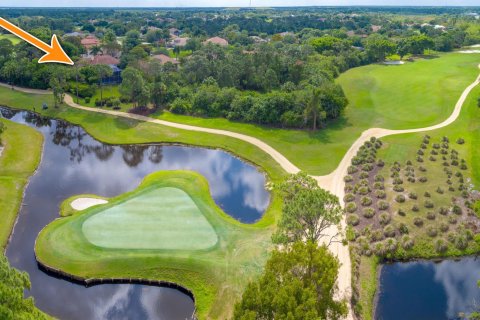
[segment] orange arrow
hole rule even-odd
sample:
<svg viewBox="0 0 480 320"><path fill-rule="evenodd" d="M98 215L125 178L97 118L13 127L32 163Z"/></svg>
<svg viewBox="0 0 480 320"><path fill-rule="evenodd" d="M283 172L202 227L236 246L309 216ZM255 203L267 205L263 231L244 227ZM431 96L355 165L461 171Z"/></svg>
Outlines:
<svg viewBox="0 0 480 320"><path fill-rule="evenodd" d="M73 65L74 63L70 58L64 51L59 42L56 35L52 35L51 44L50 46L37 38L14 25L4 19L0 17L0 26L25 41L31 44L46 53L45 55L41 57L38 63L60 63L64 64Z"/></svg>

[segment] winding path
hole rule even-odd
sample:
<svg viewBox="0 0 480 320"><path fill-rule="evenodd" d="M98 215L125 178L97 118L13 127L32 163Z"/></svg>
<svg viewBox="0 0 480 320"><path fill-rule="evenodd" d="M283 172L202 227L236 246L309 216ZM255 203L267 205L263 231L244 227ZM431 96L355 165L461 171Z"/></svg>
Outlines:
<svg viewBox="0 0 480 320"><path fill-rule="evenodd" d="M391 135L429 131L438 129L449 125L457 119L460 113L466 99L470 93L480 82L480 75L476 80L465 89L458 100L452 113L446 120L436 125L422 128L399 130L394 130L379 128L371 128L363 132L346 153L336 169L328 175L314 177L322 188L328 190L337 196L343 207L344 187L344 183L343 178L347 172L347 168L363 143L373 137L379 138ZM161 120L139 115L116 111L82 106L74 102L70 95L65 95L65 103L72 107L83 110L143 121L180 129L222 135L232 137L253 144L268 154L288 173L296 173L301 170L279 152L261 140L244 134L223 130L200 127ZM336 254L341 264L338 280L339 297L350 297L351 293L351 262L348 247L338 243L332 243L330 246L331 251ZM32 94L51 94L51 91L14 87L14 90ZM333 236L337 232L336 228L332 228L329 233ZM345 218L341 223L344 230L346 226ZM0 83L0 86L11 88L10 85ZM354 319L351 310L347 318Z"/></svg>

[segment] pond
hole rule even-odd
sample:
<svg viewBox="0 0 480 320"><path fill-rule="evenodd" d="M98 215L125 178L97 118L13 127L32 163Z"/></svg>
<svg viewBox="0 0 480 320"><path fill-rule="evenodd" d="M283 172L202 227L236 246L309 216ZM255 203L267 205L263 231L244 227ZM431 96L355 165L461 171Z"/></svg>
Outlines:
<svg viewBox="0 0 480 320"><path fill-rule="evenodd" d="M191 317L194 307L192 299L187 295L175 289L141 285L119 284L109 284L87 287L53 277L39 269L34 256L34 242L41 229L58 217L59 205L71 195L90 193L110 197L135 189L144 177L150 173L160 170L187 169L197 171L208 179L214 201L228 214L242 222L251 223L259 219L269 205L270 197L265 188L266 178L258 169L223 151L218 150L183 146L147 145L131 145L113 146L96 141L80 127L61 121L40 117L32 113L0 107L0 115L13 121L34 127L44 135L45 141L41 164L26 189L24 200L11 240L7 248L7 256L12 266L29 273L33 288L26 294L33 296L39 308L60 319L186 319Z"/></svg>
<svg viewBox="0 0 480 320"><path fill-rule="evenodd" d="M405 263L396 263L383 265L380 275L380 285L376 310L376 319L389 320L403 319L416 320L424 320L459 319L459 313L470 313L480 306L480 290L477 285L477 281L480 280L480 259L473 257L467 257L457 260L445 260L440 262L424 261L416 261Z"/></svg>

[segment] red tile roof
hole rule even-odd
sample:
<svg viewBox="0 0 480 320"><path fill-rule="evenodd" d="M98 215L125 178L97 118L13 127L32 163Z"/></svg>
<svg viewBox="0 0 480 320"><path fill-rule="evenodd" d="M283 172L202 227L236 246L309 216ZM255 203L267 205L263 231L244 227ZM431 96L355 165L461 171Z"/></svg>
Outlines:
<svg viewBox="0 0 480 320"><path fill-rule="evenodd" d="M119 59L109 55L96 55L91 59L90 64L96 65L98 64L113 65L117 65L120 63Z"/></svg>
<svg viewBox="0 0 480 320"><path fill-rule="evenodd" d="M174 64L178 64L180 62L168 56L163 54L158 54L160 55L156 55L152 56L152 58L157 60L160 61L161 64L165 64L169 62Z"/></svg>

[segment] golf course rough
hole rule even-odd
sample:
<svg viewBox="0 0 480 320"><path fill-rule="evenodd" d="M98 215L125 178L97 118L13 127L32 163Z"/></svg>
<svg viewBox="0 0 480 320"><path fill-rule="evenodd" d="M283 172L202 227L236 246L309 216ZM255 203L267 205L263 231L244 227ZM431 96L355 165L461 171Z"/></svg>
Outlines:
<svg viewBox="0 0 480 320"><path fill-rule="evenodd" d="M83 223L82 230L88 241L95 245L106 248L127 249L155 249L178 250L196 250L207 249L214 246L217 242L218 238L213 228L188 194L179 188L163 187L144 191L123 202L98 213L90 217Z"/></svg>
<svg viewBox="0 0 480 320"><path fill-rule="evenodd" d="M280 210L278 197L274 197L264 217L254 224L243 224L222 211L215 203L211 196L207 180L202 175L191 171L177 170L173 171L160 171L146 176L140 185L133 191L108 199L108 203L91 207L82 211L74 211L69 204L73 199L94 196L90 195L77 195L65 200L61 206L60 218L53 221L40 232L35 242L35 256L40 265L67 278L74 278L79 281L93 281L97 279L142 279L176 284L192 292L195 299L196 315L199 319L229 319L233 313L234 301L238 300L248 282L259 276L272 248L271 237L274 227L266 217L269 211L276 216Z"/></svg>

